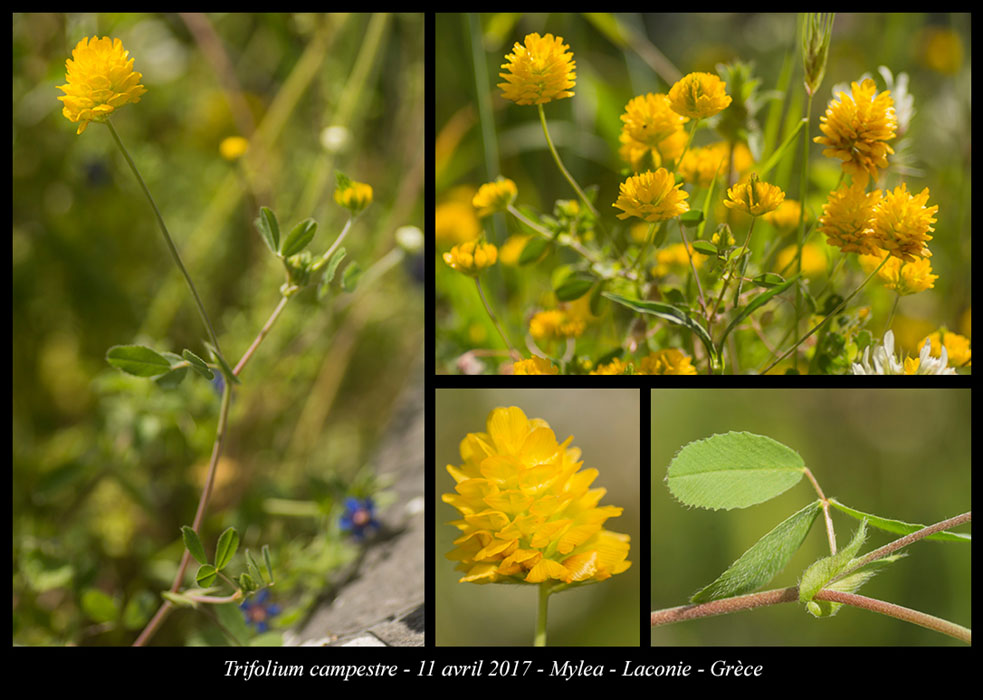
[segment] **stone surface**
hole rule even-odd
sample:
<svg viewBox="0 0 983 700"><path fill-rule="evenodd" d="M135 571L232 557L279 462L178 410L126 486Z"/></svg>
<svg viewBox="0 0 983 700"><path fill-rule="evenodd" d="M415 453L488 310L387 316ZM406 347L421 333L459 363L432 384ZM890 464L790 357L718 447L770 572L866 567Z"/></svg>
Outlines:
<svg viewBox="0 0 983 700"><path fill-rule="evenodd" d="M415 385L408 388L400 398L375 460L379 477L391 483L388 490L395 494L395 502L377 515L382 525L380 533L366 543L364 553L334 598L317 609L302 627L285 636L285 643L290 645L373 646L422 646L424 642L424 465L424 394L422 371Z"/></svg>

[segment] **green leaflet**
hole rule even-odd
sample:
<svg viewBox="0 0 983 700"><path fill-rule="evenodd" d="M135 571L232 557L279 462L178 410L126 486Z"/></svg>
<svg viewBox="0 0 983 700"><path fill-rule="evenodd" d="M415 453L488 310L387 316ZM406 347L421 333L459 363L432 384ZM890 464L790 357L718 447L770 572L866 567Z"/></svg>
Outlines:
<svg viewBox="0 0 983 700"><path fill-rule="evenodd" d="M863 520L848 545L833 555L820 559L805 570L799 584L799 600L807 604L808 611L816 617L830 616L836 613L841 604L824 601L814 601L813 597L828 584L840 573L847 570L853 562L854 558L866 539L867 531L867 522ZM850 581L860 587L870 576L855 578L858 571L842 580L841 584Z"/></svg>
<svg viewBox="0 0 983 700"><path fill-rule="evenodd" d="M713 582L693 595L690 600L694 604L748 593L764 585L782 570L803 542L821 509L821 502L817 499L779 524L759 540Z"/></svg>
<svg viewBox="0 0 983 700"><path fill-rule="evenodd" d="M868 524L891 533L903 535L908 535L923 529L924 525L909 523L897 520L880 517L859 511L846 506L831 497L828 502L839 510L859 520L867 519ZM971 542L971 535L967 533L940 532L925 537L925 540Z"/></svg>
<svg viewBox="0 0 983 700"><path fill-rule="evenodd" d="M137 345L121 345L112 347L107 351L106 358L109 364L129 374L141 377L151 377L167 373L171 368L170 361L149 347Z"/></svg>
<svg viewBox="0 0 983 700"><path fill-rule="evenodd" d="M189 526L181 526L182 537L185 545L190 554L194 557L199 564L207 564L207 558L204 549L196 532Z"/></svg>
<svg viewBox="0 0 983 700"><path fill-rule="evenodd" d="M236 552L239 544L239 535L237 531L234 527L228 527L220 536L216 545L215 560L215 569L220 571L226 567Z"/></svg>
<svg viewBox="0 0 983 700"><path fill-rule="evenodd" d="M709 333L691 314L689 310L681 308L662 302L632 299L609 292L604 292L603 296L634 311L656 316L671 323L682 326L690 330L704 345L711 356L716 360L717 352Z"/></svg>
<svg viewBox="0 0 983 700"><path fill-rule="evenodd" d="M670 464L666 478L670 492L684 504L713 510L722 509L742 508L769 500L795 485L803 477L805 466L800 455L790 448L770 438L745 432L730 432L689 443L678 452Z"/></svg>

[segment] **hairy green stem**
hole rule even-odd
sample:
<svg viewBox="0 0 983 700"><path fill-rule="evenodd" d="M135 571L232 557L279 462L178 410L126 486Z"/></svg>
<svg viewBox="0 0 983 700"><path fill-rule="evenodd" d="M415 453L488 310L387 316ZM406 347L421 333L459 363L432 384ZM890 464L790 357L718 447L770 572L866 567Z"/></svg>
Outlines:
<svg viewBox="0 0 983 700"><path fill-rule="evenodd" d="M724 281L719 295L715 303L709 317L711 319L715 316L732 278L734 269L736 266L736 260L739 260L746 254L753 230L754 224L757 218L756 216L752 216L747 236L740 252L735 261L735 265L728 270L728 276Z"/></svg>
<svg viewBox="0 0 983 700"><path fill-rule="evenodd" d="M168 248L175 262L185 279L189 288L199 313L205 326L212 344L218 353L221 354L220 345L210 320L193 282L181 259L176 247L153 197L133 160L121 140L112 122L107 119L105 123L108 127L112 136L133 173L152 208Z"/></svg>
<svg viewBox="0 0 983 700"><path fill-rule="evenodd" d="M806 466L804 468L805 473L819 496L825 519L827 534L831 555L837 554L837 549L835 533L830 513L829 502L811 471Z"/></svg>

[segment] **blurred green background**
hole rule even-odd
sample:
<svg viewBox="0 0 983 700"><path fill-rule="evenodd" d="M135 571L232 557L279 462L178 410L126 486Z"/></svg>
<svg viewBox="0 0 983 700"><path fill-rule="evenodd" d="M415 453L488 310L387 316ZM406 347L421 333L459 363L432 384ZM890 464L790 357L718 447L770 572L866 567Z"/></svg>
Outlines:
<svg viewBox="0 0 983 700"><path fill-rule="evenodd" d="M334 288L320 304L312 287L294 297L243 373L231 410L230 426L203 537L208 550L224 527L236 525L247 548L272 545L280 577L274 594L285 625L329 585L330 574L356 551L337 531L338 504L346 494L369 495L379 489L372 476L372 454L401 385L419 377L423 340L422 259L404 255L392 236L401 225L423 227L424 67L422 14L13 14L13 226L12 230L13 392L13 640L21 644L129 644L160 600L157 592L170 586L181 552L178 526L192 522L214 436L219 394L196 376L170 391L110 369L103 357L112 344L146 343L162 351L192 350L204 356L202 325L183 280L169 257L149 206L105 126L93 123L81 137L61 113L65 64L77 42L87 36L120 37L148 91L141 102L120 109L112 119L154 195L232 364L242 355L276 306L285 273L252 226L261 205L275 209L285 232L307 216L320 223L310 250L321 255L340 232L348 213L332 201L336 169L374 188L374 202L355 224L343 246L366 273L353 295ZM227 643L202 616L179 610L153 640L161 644ZM250 139L250 150L241 160L223 160L218 147L230 135ZM106 621L106 597L112 599L117 615Z"/></svg>
<svg viewBox="0 0 983 700"><path fill-rule="evenodd" d="M529 418L542 418L550 424L560 442L573 435L572 446L582 449L583 468L597 468L600 474L592 486L608 489L600 504L624 507L623 514L606 522L606 529L631 535L630 569L605 581L557 593L549 597L548 646L638 646L640 617L639 600L639 392L635 390L581 390L437 389L435 404L435 506L436 550L434 580L435 643L439 646L532 646L537 612L537 586L457 583L461 575L443 554L453 549L459 531L446 523L459 517L459 511L441 501L441 494L453 492L454 482L444 467L461 464L459 445L468 432L484 432L488 413L498 406L519 406Z"/></svg>
<svg viewBox="0 0 983 700"><path fill-rule="evenodd" d="M746 509L717 512L682 506L672 497L665 484L666 471L675 453L691 441L730 431L746 431L770 437L798 451L827 496L866 513L928 525L971 510L971 440L970 391L958 389L745 389L683 390L652 390L652 611L685 604L693 593L711 582L764 534L817 496L807 478L773 500ZM814 619L796 603L653 628L652 645L805 645L961 645L956 640L914 625L845 605L833 618ZM942 542L918 542L907 548L908 555L868 582L859 592L971 627L971 545ZM795 585L804 568L830 552L821 516L790 563L764 589ZM846 544L860 523L835 509L832 515L839 545ZM863 553L893 541L897 537L871 527Z"/></svg>
<svg viewBox="0 0 983 700"><path fill-rule="evenodd" d="M550 132L567 168L582 187L598 186L596 206L613 235L626 237L626 226L617 221L613 207L625 164L618 155L621 115L631 97L649 92L666 92L679 77L693 71L715 72L717 64L738 60L753 63L761 105L754 117L766 157L797 125L807 107L796 14L728 13L684 14L483 13L479 15L438 14L436 51L437 339L437 371L455 372L454 359L472 348L505 350L475 293L472 281L448 268L438 256L454 244L483 230L491 242L501 246L510 235L523 233L513 217L500 213L479 222L465 207L478 186L501 175L516 181L518 204L552 215L556 199L577 199L550 156L535 107L517 105L501 97L499 74L507 53L530 32L561 36L577 62L575 96L544 105ZM836 15L825 77L812 103L810 137L820 136L819 121L835 92L868 73L885 90L879 66L886 66L896 79L906 73L911 112L909 126L890 144L895 151L881 186L893 188L904 181L912 193L930 187L929 204L940 206L931 245L935 288L903 299L892 324L899 347L917 356L917 341L942 325L969 337L971 329L971 17L967 14L898 13L884 14L847 13ZM522 338L533 309L555 308L550 275L555 268L582 260L568 249L528 268L499 263L481 277L486 293L510 337ZM840 175L840 161L824 157L820 144L811 144L809 213L814 222ZM624 337L609 308L578 341L578 353L596 357L618 346ZM800 199L801 136L795 149L772 172L767 180L782 187L790 199ZM871 283L860 300L875 312L869 330L880 339L896 296L893 292ZM849 285L838 276L844 294L862 281L864 273L851 255ZM758 226L754 238L762 249L777 237L770 226ZM698 146L721 138L702 129L694 137ZM822 288L825 273L812 282L813 293ZM814 233L808 240L826 248L821 235ZM680 242L674 228L665 245ZM747 223L733 231L739 242ZM901 112L901 90L892 91Z"/></svg>

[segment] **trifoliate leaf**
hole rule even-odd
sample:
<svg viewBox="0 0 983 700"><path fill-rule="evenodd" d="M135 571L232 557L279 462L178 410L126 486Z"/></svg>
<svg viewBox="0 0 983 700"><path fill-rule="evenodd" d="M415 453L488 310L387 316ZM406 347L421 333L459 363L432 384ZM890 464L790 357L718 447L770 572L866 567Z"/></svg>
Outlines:
<svg viewBox="0 0 983 700"><path fill-rule="evenodd" d="M691 596L691 603L699 603L748 593L764 585L782 570L803 542L821 509L821 503L817 500L786 519L759 540L712 583Z"/></svg>
<svg viewBox="0 0 983 700"><path fill-rule="evenodd" d="M667 477L668 488L677 499L687 505L716 510L747 507L774 498L794 485L803 477L805 466L800 455L790 448L770 438L745 432L731 432L688 443L676 454L669 467Z"/></svg>

